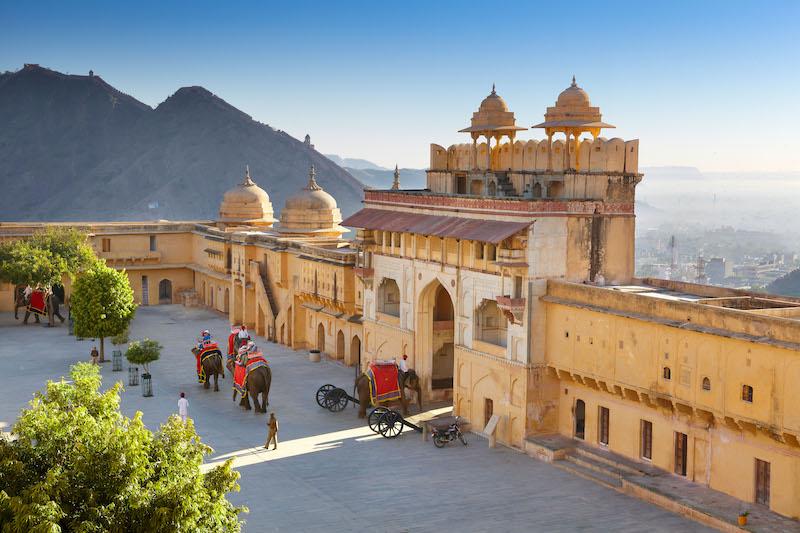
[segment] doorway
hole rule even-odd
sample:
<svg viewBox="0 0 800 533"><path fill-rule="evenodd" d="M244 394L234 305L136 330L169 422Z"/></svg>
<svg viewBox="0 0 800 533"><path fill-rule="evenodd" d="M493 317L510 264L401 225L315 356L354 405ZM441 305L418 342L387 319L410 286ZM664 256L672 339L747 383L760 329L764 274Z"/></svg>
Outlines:
<svg viewBox="0 0 800 533"><path fill-rule="evenodd" d="M337 335L336 356L337 359L344 359L345 345L345 341L343 332L340 329Z"/></svg>
<svg viewBox="0 0 800 533"><path fill-rule="evenodd" d="M759 459L755 459L755 465L756 473L755 477L756 481L755 492L755 502L764 505L768 507L770 504L770 463Z"/></svg>
<svg viewBox="0 0 800 533"><path fill-rule="evenodd" d="M484 423L483 427L486 427L488 425L489 421L493 415L493 400L489 398L484 398Z"/></svg>
<svg viewBox="0 0 800 533"><path fill-rule="evenodd" d="M688 437L686 434L679 432L675 432L675 464L674 473L685 477L687 473L687 462L688 452L687 454Z"/></svg>
<svg viewBox="0 0 800 533"><path fill-rule="evenodd" d="M598 414L598 440L601 445L608 446L609 442L610 410L605 407L599 407Z"/></svg>
<svg viewBox="0 0 800 533"><path fill-rule="evenodd" d="M325 352L325 334L324 325L320 322L318 326L317 337L317 348L321 354Z"/></svg>
<svg viewBox="0 0 800 533"><path fill-rule="evenodd" d="M575 432L574 430L575 437L582 440L585 439L585 403L582 399L577 399L575 407Z"/></svg>
<svg viewBox="0 0 800 533"><path fill-rule="evenodd" d="M159 304L172 304L172 282L168 279L164 279L159 282Z"/></svg>
<svg viewBox="0 0 800 533"><path fill-rule="evenodd" d="M350 354L351 362L355 363L355 367L356 379L361 373L361 342L358 336L354 336L351 341Z"/></svg>
<svg viewBox="0 0 800 533"><path fill-rule="evenodd" d="M149 303L149 285L147 276L142 276L142 305L147 306Z"/></svg>

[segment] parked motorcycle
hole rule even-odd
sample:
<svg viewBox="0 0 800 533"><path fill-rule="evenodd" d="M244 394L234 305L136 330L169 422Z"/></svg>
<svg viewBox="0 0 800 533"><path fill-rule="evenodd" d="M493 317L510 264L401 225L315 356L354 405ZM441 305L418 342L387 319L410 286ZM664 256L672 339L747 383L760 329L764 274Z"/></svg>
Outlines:
<svg viewBox="0 0 800 533"><path fill-rule="evenodd" d="M457 417L455 421L446 428L434 428L432 431L432 438L434 445L438 448L442 448L449 443L457 439L461 441L462 444L466 446L467 442L459 426L459 418Z"/></svg>

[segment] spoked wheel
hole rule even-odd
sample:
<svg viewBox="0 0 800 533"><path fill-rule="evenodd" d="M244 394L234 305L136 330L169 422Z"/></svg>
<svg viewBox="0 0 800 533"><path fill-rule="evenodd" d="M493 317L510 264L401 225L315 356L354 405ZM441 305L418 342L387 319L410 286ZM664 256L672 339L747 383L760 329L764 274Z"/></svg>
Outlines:
<svg viewBox="0 0 800 533"><path fill-rule="evenodd" d="M379 416L377 427L380 434L386 438L395 438L402 433L404 426L401 415L397 412L393 410L388 410Z"/></svg>
<svg viewBox="0 0 800 533"><path fill-rule="evenodd" d="M335 388L326 394L326 407L332 412L341 412L347 405L349 400L345 391L339 388Z"/></svg>
<svg viewBox="0 0 800 533"><path fill-rule="evenodd" d="M379 406L374 409L369 413L368 420L368 424L370 429L374 432L378 433L378 422L381 415L389 410L385 407Z"/></svg>
<svg viewBox="0 0 800 533"><path fill-rule="evenodd" d="M465 446L468 444L466 439L463 433L459 432L459 439L464 446Z"/></svg>
<svg viewBox="0 0 800 533"><path fill-rule="evenodd" d="M433 436L433 441L434 445L438 448L442 448L447 444L447 440L443 437L438 434L438 433Z"/></svg>
<svg viewBox="0 0 800 533"><path fill-rule="evenodd" d="M316 394L316 401L320 407L327 408L326 401L326 396L330 390L334 390L335 386L331 384L325 384L319 388Z"/></svg>

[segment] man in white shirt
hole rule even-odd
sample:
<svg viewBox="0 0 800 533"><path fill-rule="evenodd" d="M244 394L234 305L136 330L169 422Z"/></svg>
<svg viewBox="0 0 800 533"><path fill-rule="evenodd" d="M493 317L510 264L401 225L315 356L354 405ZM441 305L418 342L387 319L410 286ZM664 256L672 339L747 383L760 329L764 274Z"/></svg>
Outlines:
<svg viewBox="0 0 800 533"><path fill-rule="evenodd" d="M185 396L185 392L181 392L180 397L178 401L178 408L179 414L183 422L186 423L188 415L188 409L189 403Z"/></svg>
<svg viewBox="0 0 800 533"><path fill-rule="evenodd" d="M239 338L242 339L249 339L249 334L246 328L246 326L242 325L238 334Z"/></svg>
<svg viewBox="0 0 800 533"><path fill-rule="evenodd" d="M404 354L400 360L398 364L399 376L399 381L401 384L405 382L405 377L408 371L407 360L408 356Z"/></svg>

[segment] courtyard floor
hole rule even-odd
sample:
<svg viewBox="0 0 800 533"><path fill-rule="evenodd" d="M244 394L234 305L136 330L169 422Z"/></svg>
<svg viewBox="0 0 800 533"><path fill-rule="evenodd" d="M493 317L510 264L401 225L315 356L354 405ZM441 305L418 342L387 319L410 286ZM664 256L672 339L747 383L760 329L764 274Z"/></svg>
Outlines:
<svg viewBox="0 0 800 533"><path fill-rule="evenodd" d="M154 397L143 398L139 387L126 387L121 407L127 416L142 410L145 422L152 430L177 410L178 392L185 391L190 403L189 414L203 440L216 450L207 460L211 464L234 456L242 491L231 496L233 502L249 506L244 531L434 531L709 531L704 527L660 508L629 497L503 447L488 449L486 441L468 434L469 446L455 444L439 450L411 430L393 441L374 436L353 408L334 414L318 408L313 396L320 384L331 383L350 389L355 371L330 361L310 363L305 353L257 339L274 370L269 410L275 412L280 424L278 451L263 451L267 415L244 411L231 401L231 376L220 382L220 391L205 390L197 383L189 347L202 329L208 329L219 339L229 330L226 318L210 311L173 306L139 308L131 330L131 339L150 337L165 345L161 360L152 365ZM10 313L1 313L0 322L0 430L6 431L32 396L48 380L65 376L74 362L88 361L92 343L68 336L66 326L47 328L35 325L21 326ZM127 385L127 361L122 372L114 373L110 362L101 366L105 386L118 379ZM108 343L105 357L110 360L113 347Z"/></svg>

